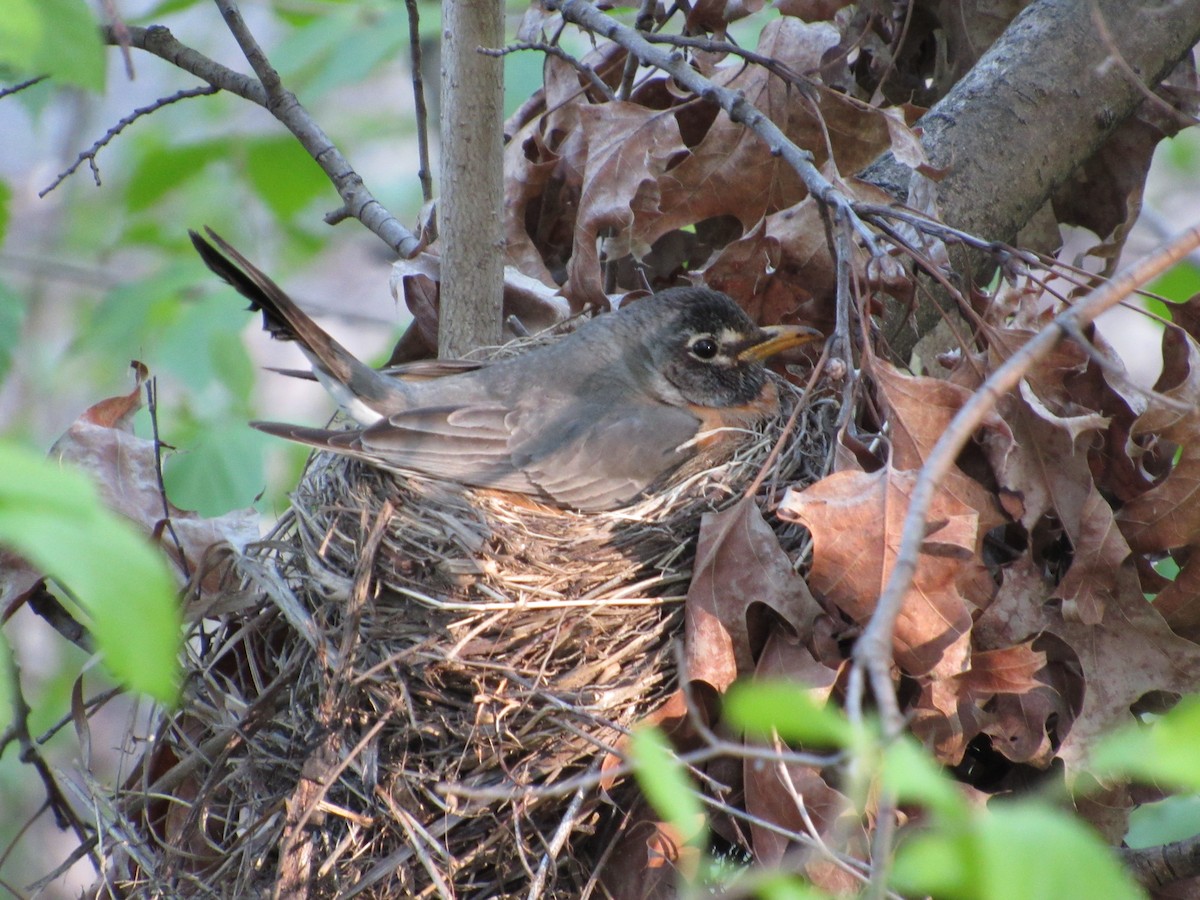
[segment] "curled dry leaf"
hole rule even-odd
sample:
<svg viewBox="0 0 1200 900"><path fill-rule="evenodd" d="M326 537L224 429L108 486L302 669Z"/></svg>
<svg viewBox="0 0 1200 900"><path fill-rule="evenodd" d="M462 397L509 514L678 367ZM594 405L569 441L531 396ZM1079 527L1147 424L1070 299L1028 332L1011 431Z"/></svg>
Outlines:
<svg viewBox="0 0 1200 900"><path fill-rule="evenodd" d="M185 572L197 572L210 547L224 543L240 548L259 537L259 516L253 509L237 510L219 517L207 518L179 509L164 499L159 487L154 443L132 434L132 416L140 405L141 383L149 373L138 363L138 386L127 395L102 401L85 411L56 442L49 453L51 457L74 465L83 470L95 484L105 505L128 519L159 544L175 563L182 582ZM219 576L214 575L212 584L202 581L201 590L216 589ZM168 534L166 528L168 516L172 533Z"/></svg>
<svg viewBox="0 0 1200 900"><path fill-rule="evenodd" d="M761 616L755 615L755 606L769 608L800 642L810 640L814 621L822 613L802 578L793 571L791 562L753 500L747 499L725 510L702 517L696 560L685 609L686 670L691 681L703 681L722 692L738 677L753 672L768 633Z"/></svg>

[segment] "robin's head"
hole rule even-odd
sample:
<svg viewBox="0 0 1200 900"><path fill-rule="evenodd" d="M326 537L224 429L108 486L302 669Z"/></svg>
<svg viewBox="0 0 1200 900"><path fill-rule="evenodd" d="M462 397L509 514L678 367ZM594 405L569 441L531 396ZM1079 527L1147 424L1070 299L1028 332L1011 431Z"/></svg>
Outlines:
<svg viewBox="0 0 1200 900"><path fill-rule="evenodd" d="M750 403L758 397L766 381L765 361L776 353L822 337L818 331L800 326L760 327L727 295L700 286L669 289L637 302L629 311L640 319L640 330L649 337L647 349L654 369L689 403L709 407L732 407Z"/></svg>

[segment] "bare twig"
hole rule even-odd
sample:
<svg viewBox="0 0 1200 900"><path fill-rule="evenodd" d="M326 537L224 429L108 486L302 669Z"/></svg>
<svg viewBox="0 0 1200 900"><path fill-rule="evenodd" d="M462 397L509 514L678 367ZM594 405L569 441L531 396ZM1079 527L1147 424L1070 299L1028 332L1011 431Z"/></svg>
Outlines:
<svg viewBox="0 0 1200 900"><path fill-rule="evenodd" d="M738 92L714 83L691 67L681 52L668 53L651 43L638 31L620 23L585 0L546 0L547 8L559 10L565 19L615 42L636 56L645 64L657 67L673 77L678 84L722 108L732 121L745 125L767 145L772 155L781 158L794 169L812 196L828 208L844 210L860 239L874 257L884 254L876 238L856 214L853 200L822 175L815 164L812 154L793 143L774 122Z"/></svg>
<svg viewBox="0 0 1200 900"><path fill-rule="evenodd" d="M137 108L129 115L122 118L87 150L80 153L74 162L65 170L59 174L49 186L39 191L38 196L43 198L71 175L86 161L90 166L96 187L101 185L100 173L95 161L96 155L125 129L139 119L176 102L198 96L207 96L217 93L220 89L212 84L203 87L181 90L171 95L161 98L146 106Z"/></svg>
<svg viewBox="0 0 1200 900"><path fill-rule="evenodd" d="M0 738L6 743L15 741L20 748L19 761L33 766L44 786L47 803L53 813L57 826L63 830L72 829L81 843L87 842L90 836L85 825L74 812L29 731L29 718L32 711L24 697L21 679L21 671L14 649L10 646L0 653L7 661L12 721L9 727ZM93 856L93 861L98 867L99 863Z"/></svg>
<svg viewBox="0 0 1200 900"><path fill-rule="evenodd" d="M129 45L152 54L220 89L234 94L261 106L267 106L267 95L261 84L250 77L226 67L178 41L165 26L140 27L136 26L127 26ZM107 44L119 45L121 40L112 27L101 29L102 36Z"/></svg>
<svg viewBox="0 0 1200 900"><path fill-rule="evenodd" d="M534 50L561 59L587 78L590 84L608 101L614 101L616 97L613 92L592 67L583 63L556 44L539 41L523 41L509 44L501 48L479 48L480 53L487 56L500 57L516 52Z"/></svg>
<svg viewBox="0 0 1200 900"><path fill-rule="evenodd" d="M343 201L345 209L379 237L401 257L411 256L419 247L420 241L382 205L366 187L362 179L291 91L287 89L246 24L235 0L214 0L228 27L255 73L265 92L265 108L290 130L330 179Z"/></svg>
<svg viewBox="0 0 1200 900"><path fill-rule="evenodd" d="M638 59L633 53L628 53L619 86L617 96L622 100L628 100L632 92L639 63ZM657 4L655 0L642 0L635 22L635 29L649 36L654 22L654 13Z"/></svg>
<svg viewBox="0 0 1200 900"><path fill-rule="evenodd" d="M408 16L410 44L410 56L418 145L419 170L418 175L421 184L423 201L427 203L433 198L432 175L429 153L428 130L428 113L425 99L418 11L416 0L405 0Z"/></svg>
<svg viewBox="0 0 1200 900"><path fill-rule="evenodd" d="M136 77L130 48L131 44L128 26L120 15L114 0L103 0L103 7L106 14L112 23L111 27L118 43L124 64L127 78L132 81Z"/></svg>
<svg viewBox="0 0 1200 900"><path fill-rule="evenodd" d="M1095 319L1097 315L1116 304L1200 244L1200 227L1193 227L1155 253L1142 260L1075 305L1059 314L1054 321L995 370L957 413L931 451L917 478L907 511L895 563L876 609L853 650L853 666L865 672L880 710L886 737L899 735L903 723L890 674L893 628L906 594L912 582L926 528L926 516L936 488L950 470L958 454L1002 396L1014 388L1033 364L1048 355L1063 338ZM861 712L863 682L858 678L847 704Z"/></svg>
<svg viewBox="0 0 1200 900"><path fill-rule="evenodd" d="M50 76L42 75L24 81L6 88L0 89L0 100L17 93L35 85L47 79Z"/></svg>
<svg viewBox="0 0 1200 900"><path fill-rule="evenodd" d="M1093 2L1091 6L1091 18L1102 40L1110 51L1103 65L1115 65L1125 76L1129 83L1144 97L1146 102L1175 121L1180 128L1190 127L1198 123L1196 118L1179 110L1148 86L1130 64L1118 47L1107 24L1107 20L1097 4Z"/></svg>
<svg viewBox="0 0 1200 900"><path fill-rule="evenodd" d="M163 522L174 543L179 556L179 564L186 580L191 578L191 574L185 550L174 526L170 504L167 497L162 466L162 452L164 445L161 440L158 427L157 386L156 378L152 377L146 381L145 387L147 400L147 407L151 423L157 487L162 506Z"/></svg>

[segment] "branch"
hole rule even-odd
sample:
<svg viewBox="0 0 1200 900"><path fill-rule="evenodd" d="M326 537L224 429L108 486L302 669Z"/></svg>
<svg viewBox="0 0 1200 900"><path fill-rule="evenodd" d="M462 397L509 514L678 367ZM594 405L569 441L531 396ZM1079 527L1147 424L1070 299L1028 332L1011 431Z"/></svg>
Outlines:
<svg viewBox="0 0 1200 900"><path fill-rule="evenodd" d="M478 347L499 344L502 333L504 245L503 214L503 66L500 60L481 54L481 48L501 46L504 37L503 0L478 0L472 3L442 0L441 103L441 198L438 208L438 229L441 246L441 279L439 287L438 350L439 358L461 358Z"/></svg>
<svg viewBox="0 0 1200 900"><path fill-rule="evenodd" d="M1200 875L1200 834L1166 845L1135 849L1125 848L1120 850L1122 861L1141 885L1151 890L1164 887L1173 883Z"/></svg>
<svg viewBox="0 0 1200 900"><path fill-rule="evenodd" d="M230 92L268 110L292 132L330 179L343 201L345 214L357 218L401 256L411 255L419 245L418 240L377 201L345 158L291 93L282 87L277 74L272 81L276 88L274 94L260 81L228 68L178 41L167 28L160 26L143 27L127 26L128 45L152 54L197 77L218 89ZM239 14L234 7L231 11L241 25L240 31L257 51L256 59L263 53L244 26ZM102 29L102 36L107 44L121 45L122 41L111 26ZM325 220L335 219L336 214L330 214ZM266 69L273 73L269 63L265 63ZM218 5L233 7L229 2Z"/></svg>
<svg viewBox="0 0 1200 900"><path fill-rule="evenodd" d="M916 188L926 192L947 225L991 239L1009 242L1062 183L1103 145L1115 128L1128 118L1144 100L1145 87L1157 85L1200 39L1200 3L1172 3L1137 10L1137 26L1115 29L1109 42L1094 24L1093 13L1108 22L1128 22L1132 10L1126 0L1036 0L1025 8L954 88L918 121L922 145L931 164L946 173L934 184L887 153L860 174L904 202ZM927 303L918 309L913 341L935 324L941 315ZM962 271L983 274L992 264L986 256L972 256ZM890 325L908 317L908 309L888 308L888 331L899 331ZM912 347L899 344L892 348L904 359ZM1130 71L1140 73L1139 82L1127 77Z"/></svg>
<svg viewBox="0 0 1200 900"><path fill-rule="evenodd" d="M327 175L343 200L344 213L358 219L402 257L406 258L417 252L420 241L394 217L369 191L361 178L292 92L285 88L281 79L247 26L234 0L214 0L228 27L255 73L266 94L265 108L287 127ZM338 221L343 211L336 211L325 219Z"/></svg>
<svg viewBox="0 0 1200 900"><path fill-rule="evenodd" d="M3 99L33 86L47 79L49 75L41 75L24 81L6 88L0 89L0 99Z"/></svg>
<svg viewBox="0 0 1200 900"><path fill-rule="evenodd" d="M418 146L419 169L418 177L421 184L423 201L428 204L433 198L432 173L429 156L428 133L428 116L425 97L422 67L422 57L417 0L405 0L408 14L410 45L410 55Z"/></svg>
<svg viewBox="0 0 1200 900"><path fill-rule="evenodd" d="M267 106L267 95L261 84L243 74L228 68L178 41L165 26L140 27L136 26L127 26L129 45L158 57L216 87L234 94L261 106ZM121 39L112 27L105 27L100 30L106 44L120 46Z"/></svg>
<svg viewBox="0 0 1200 900"><path fill-rule="evenodd" d="M95 185L99 187L101 183L99 171L95 158L99 151L113 140L127 127L140 118L176 102L193 97L211 95L216 93L221 89L211 84L204 87L181 90L169 96L161 98L146 106L137 108L129 115L121 119L87 150L80 153L72 164L57 176L49 186L38 192L38 198L44 197L71 175L87 160L92 172Z"/></svg>
<svg viewBox="0 0 1200 900"><path fill-rule="evenodd" d="M888 736L898 735L904 726L891 679L892 641L895 622L916 570L920 547L926 535L928 510L936 488L950 472L960 452L1002 396L1013 389L1034 363L1046 357L1064 337L1070 336L1200 245L1200 227L1193 227L1154 254L1142 260L1064 312L994 371L956 414L934 446L917 479L906 515L896 560L877 607L853 650L855 677L848 692L848 706L861 711L864 671L870 683Z"/></svg>
<svg viewBox="0 0 1200 900"><path fill-rule="evenodd" d="M592 67L585 64L564 50L559 45L540 41L518 41L499 48L480 48L479 52L486 56L501 57L517 52L534 50L561 59L585 77L596 91L608 101L614 101L617 97Z"/></svg>

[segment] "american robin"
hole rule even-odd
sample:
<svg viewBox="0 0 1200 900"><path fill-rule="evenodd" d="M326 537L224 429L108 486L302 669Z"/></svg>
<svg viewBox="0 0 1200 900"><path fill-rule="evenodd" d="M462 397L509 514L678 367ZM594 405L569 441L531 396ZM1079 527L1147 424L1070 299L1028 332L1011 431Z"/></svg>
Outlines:
<svg viewBox="0 0 1200 900"><path fill-rule="evenodd" d="M206 264L262 312L265 330L277 339L295 341L311 362L313 374L360 427L339 432L263 421L251 424L260 430L326 450L364 459L384 469L416 472L469 485L511 491L585 511L608 509L630 502L724 433L739 431L778 410L778 399L763 362L773 354L822 337L818 331L800 326L758 327L729 296L701 287L671 288L586 322L569 336L514 358L477 367L451 365L445 377L415 379L381 373L361 362L312 321L278 286L209 228L215 246L193 231L190 237Z"/></svg>

